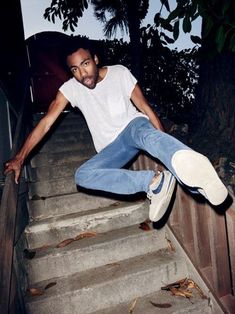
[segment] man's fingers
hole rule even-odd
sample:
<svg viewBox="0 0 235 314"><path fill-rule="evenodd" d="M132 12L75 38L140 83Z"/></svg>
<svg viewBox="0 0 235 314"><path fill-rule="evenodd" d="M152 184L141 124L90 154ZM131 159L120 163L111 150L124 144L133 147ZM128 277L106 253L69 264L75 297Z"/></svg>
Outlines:
<svg viewBox="0 0 235 314"><path fill-rule="evenodd" d="M4 175L6 175L12 171L14 170L10 168L5 168L4 173Z"/></svg>

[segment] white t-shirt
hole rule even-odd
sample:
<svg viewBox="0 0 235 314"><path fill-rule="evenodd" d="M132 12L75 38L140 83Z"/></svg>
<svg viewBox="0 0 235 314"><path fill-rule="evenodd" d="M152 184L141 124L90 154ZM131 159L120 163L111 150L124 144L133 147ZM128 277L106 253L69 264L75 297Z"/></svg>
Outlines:
<svg viewBox="0 0 235 314"><path fill-rule="evenodd" d="M127 68L121 65L107 66L107 72L103 80L98 83L94 89L90 89L84 86L74 78L72 78L63 84L59 89L73 107L78 107L83 114L86 120L93 139L93 140L97 153L113 141L127 125L130 121L139 116L147 117L147 116L139 112L130 100L131 94L137 82L135 78Z"/></svg>

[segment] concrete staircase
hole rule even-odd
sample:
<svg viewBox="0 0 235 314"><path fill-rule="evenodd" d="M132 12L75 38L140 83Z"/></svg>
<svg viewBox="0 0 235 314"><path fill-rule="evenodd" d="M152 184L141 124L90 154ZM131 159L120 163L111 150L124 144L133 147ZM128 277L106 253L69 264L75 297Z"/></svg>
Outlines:
<svg viewBox="0 0 235 314"><path fill-rule="evenodd" d="M146 200L139 198L131 200L93 195L78 191L74 183L74 170L81 164L95 153L89 132L83 119L79 113L71 113L63 115L46 140L40 145L39 150L31 160L29 203L30 222L25 231L29 256L25 258L29 289L25 298L27 313L34 314L96 314L110 314L133 313L137 314L166 313L212 313L207 300L196 294L190 299L173 295L168 291L162 291L161 287L191 275L184 255L178 250L173 250L169 244L171 240L166 227L156 230L149 224L150 230L146 231L140 228L140 224L148 219L148 204ZM40 114L35 119L40 119Z"/></svg>

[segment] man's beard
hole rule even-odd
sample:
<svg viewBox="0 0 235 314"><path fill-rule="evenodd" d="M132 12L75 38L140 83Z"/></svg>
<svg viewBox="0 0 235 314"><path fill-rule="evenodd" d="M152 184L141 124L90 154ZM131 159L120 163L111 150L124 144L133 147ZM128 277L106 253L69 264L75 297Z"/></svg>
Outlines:
<svg viewBox="0 0 235 314"><path fill-rule="evenodd" d="M92 76L88 76L82 79L81 82L84 86L90 89L94 89L95 88L98 81L99 73L97 69L97 72Z"/></svg>

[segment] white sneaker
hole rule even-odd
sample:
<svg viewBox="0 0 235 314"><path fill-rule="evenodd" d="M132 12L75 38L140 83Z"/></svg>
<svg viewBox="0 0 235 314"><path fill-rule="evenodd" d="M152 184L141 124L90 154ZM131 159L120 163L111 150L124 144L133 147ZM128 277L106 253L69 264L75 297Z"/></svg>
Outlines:
<svg viewBox="0 0 235 314"><path fill-rule="evenodd" d="M228 191L227 189L220 179L214 168L208 159L208 158L203 155L192 150L180 150L173 155L172 160L172 165L177 175L182 182L187 186L197 188L198 192L204 196L212 205L218 206L224 202L228 195Z"/></svg>
<svg viewBox="0 0 235 314"><path fill-rule="evenodd" d="M168 171L162 171L158 177L157 181L150 185L149 193L148 191L147 196L150 201L149 216L150 220L155 222L161 219L164 215L167 210L170 203L175 186L176 182L176 180L172 174Z"/></svg>

